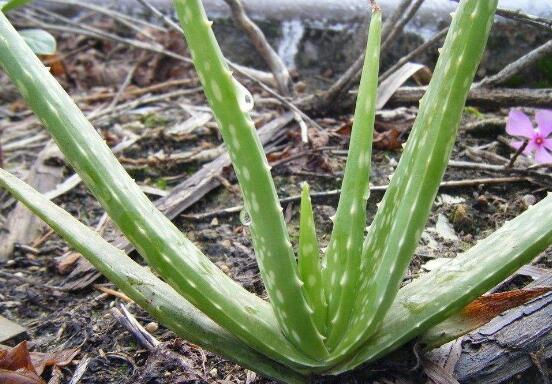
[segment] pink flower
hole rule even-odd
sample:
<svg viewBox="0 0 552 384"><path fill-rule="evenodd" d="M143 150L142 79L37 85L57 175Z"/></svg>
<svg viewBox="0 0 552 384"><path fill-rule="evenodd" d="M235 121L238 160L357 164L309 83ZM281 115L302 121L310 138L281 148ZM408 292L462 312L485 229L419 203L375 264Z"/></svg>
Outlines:
<svg viewBox="0 0 552 384"><path fill-rule="evenodd" d="M534 158L537 163L552 163L552 155L550 151L552 151L552 110L538 110L535 115L535 119L537 123L537 128L533 128L532 122L526 114L518 110L512 110L509 114L506 129L507 133L513 136L523 137L528 139L528 143L523 152L526 155L536 152ZM524 141L513 141L510 146L519 149L523 145Z"/></svg>

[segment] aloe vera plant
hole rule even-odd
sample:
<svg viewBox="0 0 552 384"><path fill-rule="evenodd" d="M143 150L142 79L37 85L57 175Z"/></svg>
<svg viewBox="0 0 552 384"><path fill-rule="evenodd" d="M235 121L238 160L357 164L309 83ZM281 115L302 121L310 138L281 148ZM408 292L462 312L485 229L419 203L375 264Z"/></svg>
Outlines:
<svg viewBox="0 0 552 384"><path fill-rule="evenodd" d="M547 197L465 253L400 289L400 284L430 212L431 207L451 152L465 101L482 55L498 1L462 0L454 17L427 93L421 102L418 116L391 184L365 237L365 231L381 29L381 12L374 4L342 191L328 248L320 254L308 186L303 186L297 256L291 243L269 168L251 119L252 97L227 67L200 0L174 0L176 8L195 65L235 169L251 224L253 244L269 302L248 292L224 274L167 219L152 204L123 169L96 131L0 12L0 64L60 147L68 160L116 224L161 278L139 265L33 189L4 170L0 170L0 185L29 207L135 301L178 335L262 374L290 384L307 382L312 375L333 375L348 371L379 358L438 325L546 249L552 242L552 196Z"/></svg>

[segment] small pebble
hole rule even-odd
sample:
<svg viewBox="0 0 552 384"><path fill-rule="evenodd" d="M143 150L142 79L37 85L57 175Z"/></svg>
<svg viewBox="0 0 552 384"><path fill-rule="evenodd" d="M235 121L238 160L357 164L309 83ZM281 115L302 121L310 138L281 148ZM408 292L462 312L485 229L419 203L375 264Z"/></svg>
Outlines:
<svg viewBox="0 0 552 384"><path fill-rule="evenodd" d="M159 327L158 323L154 322L149 322L145 327L146 331L150 332L151 333L155 333L159 328Z"/></svg>
<svg viewBox="0 0 552 384"><path fill-rule="evenodd" d="M534 195L530 194L527 194L522 197L522 201L525 208L528 208L536 203L536 198Z"/></svg>
<svg viewBox="0 0 552 384"><path fill-rule="evenodd" d="M220 262L219 267L224 273L228 275L230 273L230 269L228 265L226 264L221 263Z"/></svg>

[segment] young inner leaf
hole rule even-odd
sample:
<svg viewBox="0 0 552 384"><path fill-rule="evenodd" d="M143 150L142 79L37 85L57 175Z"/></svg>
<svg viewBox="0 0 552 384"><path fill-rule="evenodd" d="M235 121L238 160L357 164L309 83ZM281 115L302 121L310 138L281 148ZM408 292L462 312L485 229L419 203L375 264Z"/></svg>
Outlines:
<svg viewBox="0 0 552 384"><path fill-rule="evenodd" d="M360 272L360 260L366 222L366 206L369 195L369 180L371 164L371 153L376 106L382 19L381 13L377 5L373 10L370 26L364 66L356 106L345 173L333 230L326 257L327 267L324 272L327 296L329 304L328 324L329 336L326 344L331 351L342 338L348 324L352 307L354 303Z"/></svg>
<svg viewBox="0 0 552 384"><path fill-rule="evenodd" d="M300 228L298 258L298 265L300 277L305 283L303 288L311 306L314 311L314 318L317 326L320 333L326 334L326 324L327 306L322 278L319 249L316 232L308 184L305 182L302 187L300 217Z"/></svg>
<svg viewBox="0 0 552 384"><path fill-rule="evenodd" d="M334 354L337 359L360 345L372 335L395 298L400 283L425 225L454 144L465 101L483 52L492 23L498 0L463 0L455 14L429 87L420 104L420 109L405 150L381 205L371 226L363 248L362 276L351 325Z"/></svg>

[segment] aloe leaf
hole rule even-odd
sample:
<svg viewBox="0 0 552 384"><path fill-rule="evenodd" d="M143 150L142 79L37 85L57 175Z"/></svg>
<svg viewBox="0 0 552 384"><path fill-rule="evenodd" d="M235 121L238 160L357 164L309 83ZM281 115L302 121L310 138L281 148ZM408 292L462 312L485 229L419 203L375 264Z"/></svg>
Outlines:
<svg viewBox="0 0 552 384"><path fill-rule="evenodd" d="M166 280L173 287L191 303L224 328L246 342L253 348L286 365L304 367L320 365L295 349L281 333L270 305L244 289L225 274L205 256L151 203L118 162L108 147L60 85L33 53L0 11L0 64L13 81L24 98L51 134L69 162L102 205L114 222L141 254Z"/></svg>
<svg viewBox="0 0 552 384"><path fill-rule="evenodd" d="M366 206L369 195L369 179L371 168L371 153L376 107L376 100L378 80L382 21L381 11L377 6L373 6L364 65L357 99L348 155L339 203L334 221L334 225L326 256L326 268L324 272L328 304L328 322L329 335L326 344L331 351L341 339L348 325L351 311L354 304L359 279L362 248L366 223Z"/></svg>
<svg viewBox="0 0 552 384"><path fill-rule="evenodd" d="M427 91L420 103L420 109L404 152L368 233L363 249L362 262L362 277L349 330L333 354L337 359L361 345L374 333L394 299L427 220L453 147L466 98L485 47L497 4L497 0L482 1L476 0L462 0L455 13L433 76Z"/></svg>
<svg viewBox="0 0 552 384"><path fill-rule="evenodd" d="M327 355L322 336L317 330L313 317L313 310L309 305L302 288L303 284L297 270L297 264L268 164L254 126L248 112L252 107L252 97L246 89L234 79L226 64L200 0L175 0L176 8L192 58L210 105L217 120L221 133L230 155L244 198L245 206L251 219L251 233L261 274L279 324L284 334L301 351L312 358L321 359Z"/></svg>
<svg viewBox="0 0 552 384"><path fill-rule="evenodd" d="M141 266L128 257L124 252L116 248L100 237L97 233L81 223L24 182L0 168L0 186L8 191L50 226L72 246L83 255L105 276L114 283L128 296L163 324L185 339L269 377L286 382L302 383L305 379L300 375L256 352L234 337L199 311L168 285L159 279L145 267Z"/></svg>
<svg viewBox="0 0 552 384"><path fill-rule="evenodd" d="M498 284L522 266L532 260L552 244L552 194L547 197L516 218L507 223L487 238L478 242L474 247L440 267L420 277L401 289L377 332L360 348L355 356L329 373L336 374L353 369L364 363L374 361L435 326L459 311L472 301Z"/></svg>
<svg viewBox="0 0 552 384"><path fill-rule="evenodd" d="M322 275L319 250L311 201L308 184L305 182L302 187L300 215L300 227L298 251L298 267L300 278L306 283L303 287L310 304L314 311L314 317L319 333L326 334L326 324L327 306L322 278Z"/></svg>

